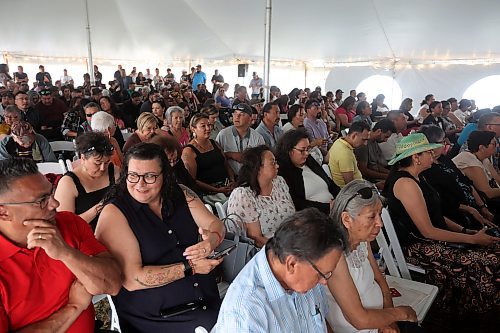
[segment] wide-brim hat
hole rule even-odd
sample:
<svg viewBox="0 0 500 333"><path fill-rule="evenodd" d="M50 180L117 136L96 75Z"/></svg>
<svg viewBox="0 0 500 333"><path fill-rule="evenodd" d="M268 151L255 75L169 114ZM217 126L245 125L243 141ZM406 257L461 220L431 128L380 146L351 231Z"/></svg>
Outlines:
<svg viewBox="0 0 500 333"><path fill-rule="evenodd" d="M407 136L401 139L396 145L396 153L388 163L390 166L401 160L407 157L423 152L442 147L444 146L441 144L434 144L429 143L425 135L421 133L415 133Z"/></svg>

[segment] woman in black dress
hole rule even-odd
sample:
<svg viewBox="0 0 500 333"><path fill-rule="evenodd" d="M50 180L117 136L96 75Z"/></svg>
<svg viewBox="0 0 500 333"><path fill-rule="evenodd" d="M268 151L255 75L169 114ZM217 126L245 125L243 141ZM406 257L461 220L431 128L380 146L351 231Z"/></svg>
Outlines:
<svg viewBox="0 0 500 333"><path fill-rule="evenodd" d="M59 181L55 193L55 197L60 203L57 211L68 211L73 212L89 223L94 231L99 217L97 209L109 188L114 184L119 174L119 168L110 163L114 148L108 137L101 133L91 132L87 132L77 137L76 142L76 153L80 158L78 166L71 172L66 173Z"/></svg>
<svg viewBox="0 0 500 333"><path fill-rule="evenodd" d="M196 327L202 326L209 330L213 327L217 319L220 303L215 277L210 272L222 261L206 259L224 238L224 226L214 215L209 212L194 192L183 186L175 183L166 155L160 146L150 143L139 143L128 150L125 157L123 168L117 184L105 199L96 231L96 238L102 242L120 263L124 277L123 286L117 296L113 297L119 319L122 332L194 332Z"/></svg>
<svg viewBox="0 0 500 333"><path fill-rule="evenodd" d="M394 166L385 184L384 195L387 199L389 211L406 258L410 263L422 266L426 270L425 282L439 286L440 292L435 302L441 310L455 314L471 312L482 313L497 309L500 296L500 289L497 281L498 277L500 248L497 243L500 239L487 235L484 229L478 231L468 230L443 216L438 194L420 174L432 166L434 158L433 149L441 148L442 144L430 144L423 133L415 133L403 138L396 146L396 156L388 163ZM467 243L482 246L472 249L462 249Z"/></svg>

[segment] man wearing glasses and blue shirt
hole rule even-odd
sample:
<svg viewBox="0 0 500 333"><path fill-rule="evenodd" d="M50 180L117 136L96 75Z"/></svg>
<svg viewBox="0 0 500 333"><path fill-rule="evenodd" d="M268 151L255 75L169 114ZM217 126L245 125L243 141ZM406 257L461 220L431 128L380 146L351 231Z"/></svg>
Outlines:
<svg viewBox="0 0 500 333"><path fill-rule="evenodd" d="M68 212L55 213L59 203L54 199L52 186L38 170L33 160L22 158L14 158L0 161L0 332L80 332L90 333L94 332L94 310L91 303L92 295L101 294L117 294L121 286L121 274L119 266L106 250L95 238L88 224L75 214Z"/></svg>
<svg viewBox="0 0 500 333"><path fill-rule="evenodd" d="M270 239L263 249L246 265L230 286L222 304L217 323L211 333L255 332L278 333L309 332L307 333L326 332L328 328L324 315L329 312L324 287L334 271L347 242L344 233L324 214L315 208L307 208L287 218L276 231L274 237Z"/></svg>

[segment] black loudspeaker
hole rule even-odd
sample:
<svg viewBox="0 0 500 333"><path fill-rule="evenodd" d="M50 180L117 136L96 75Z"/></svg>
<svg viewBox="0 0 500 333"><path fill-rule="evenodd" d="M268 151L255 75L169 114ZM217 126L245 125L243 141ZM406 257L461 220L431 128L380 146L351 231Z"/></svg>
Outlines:
<svg viewBox="0 0 500 333"><path fill-rule="evenodd" d="M248 64L238 64L238 77L245 77L247 72L248 72Z"/></svg>

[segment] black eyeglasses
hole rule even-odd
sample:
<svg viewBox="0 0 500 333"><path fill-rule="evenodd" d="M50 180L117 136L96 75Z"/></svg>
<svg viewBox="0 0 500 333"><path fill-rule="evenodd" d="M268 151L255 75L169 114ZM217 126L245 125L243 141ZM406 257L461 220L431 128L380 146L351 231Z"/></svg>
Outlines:
<svg viewBox="0 0 500 333"><path fill-rule="evenodd" d="M333 275L333 271L327 272L329 273L324 273L321 271L319 269L309 258L305 257L304 258L313 268L320 276L322 278L326 281L328 281L331 277Z"/></svg>
<svg viewBox="0 0 500 333"><path fill-rule="evenodd" d="M0 205L8 206L11 205L29 205L27 204L36 205L34 204L39 205L40 209L45 209L48 205L49 202L51 198L53 198L55 191L55 187L53 187L50 193L44 195L38 199L33 201L19 202L14 202L0 203Z"/></svg>
<svg viewBox="0 0 500 333"><path fill-rule="evenodd" d="M142 178L145 183L148 184L154 184L157 180L157 179L161 174L150 173L142 174L142 175L135 173L132 172L127 174L127 181L134 184L139 182L141 178Z"/></svg>
<svg viewBox="0 0 500 333"><path fill-rule="evenodd" d="M308 154L310 153L310 149L308 148L298 149L300 148L293 147L293 149L299 152L304 155L304 154Z"/></svg>

